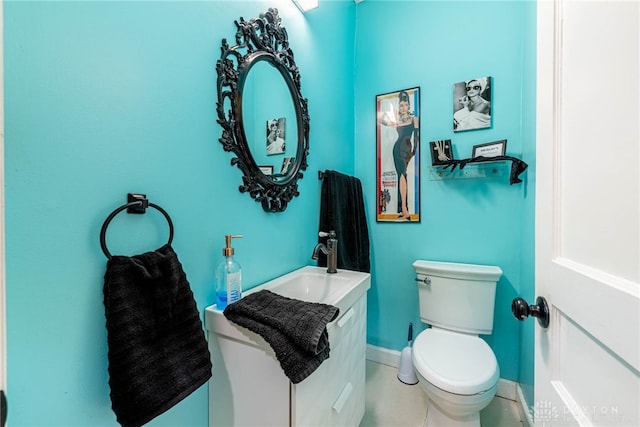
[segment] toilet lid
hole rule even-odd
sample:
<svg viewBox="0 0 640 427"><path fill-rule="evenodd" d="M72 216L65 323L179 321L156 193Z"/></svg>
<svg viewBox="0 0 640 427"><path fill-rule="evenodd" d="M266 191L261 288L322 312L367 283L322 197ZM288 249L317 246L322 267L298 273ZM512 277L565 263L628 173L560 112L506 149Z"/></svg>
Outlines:
<svg viewBox="0 0 640 427"><path fill-rule="evenodd" d="M447 392L462 395L471 395L480 393L489 389L495 385L499 378L499 370L495 356L493 352L486 342L479 337L430 328L419 334L413 344L412 357L415 369L428 381L435 386Z"/></svg>

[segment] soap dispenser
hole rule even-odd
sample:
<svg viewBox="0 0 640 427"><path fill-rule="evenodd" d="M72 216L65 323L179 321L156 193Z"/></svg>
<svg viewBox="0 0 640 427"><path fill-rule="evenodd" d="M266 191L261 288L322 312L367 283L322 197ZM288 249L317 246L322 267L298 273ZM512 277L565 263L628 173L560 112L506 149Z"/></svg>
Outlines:
<svg viewBox="0 0 640 427"><path fill-rule="evenodd" d="M234 248L231 247L231 238L242 238L242 235L225 235L226 245L223 249L223 258L218 265L216 271L216 305L219 310L223 310L229 304L239 300L242 296L242 287L241 266L234 258Z"/></svg>

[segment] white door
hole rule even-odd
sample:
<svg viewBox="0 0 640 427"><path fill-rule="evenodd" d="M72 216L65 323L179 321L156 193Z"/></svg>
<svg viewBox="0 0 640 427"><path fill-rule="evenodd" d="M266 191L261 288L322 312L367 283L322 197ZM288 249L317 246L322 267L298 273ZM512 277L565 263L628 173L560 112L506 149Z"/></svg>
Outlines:
<svg viewBox="0 0 640 427"><path fill-rule="evenodd" d="M639 146L640 100L639 43L640 6L638 1L614 1L538 0L536 208L536 294L547 298L551 315L548 329L535 326L535 379L534 418L536 426L640 426L640 329Z"/></svg>

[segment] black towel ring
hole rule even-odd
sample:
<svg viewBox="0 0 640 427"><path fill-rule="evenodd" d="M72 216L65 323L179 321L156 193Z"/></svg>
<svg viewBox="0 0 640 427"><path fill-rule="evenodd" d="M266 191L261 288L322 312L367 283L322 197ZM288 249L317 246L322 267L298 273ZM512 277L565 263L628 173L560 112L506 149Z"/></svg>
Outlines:
<svg viewBox="0 0 640 427"><path fill-rule="evenodd" d="M169 235L168 244L172 243L174 231L172 220L166 211L156 204L149 202L144 195L134 194L136 195L129 194L128 199L130 202L115 209L106 219L102 226L100 234L100 243L103 252L108 259L112 259L112 256L108 250L106 244L106 231L109 224L116 215L125 209L128 209L128 213L145 213L145 209L148 207L152 207L161 212L168 222L169 226Z"/></svg>

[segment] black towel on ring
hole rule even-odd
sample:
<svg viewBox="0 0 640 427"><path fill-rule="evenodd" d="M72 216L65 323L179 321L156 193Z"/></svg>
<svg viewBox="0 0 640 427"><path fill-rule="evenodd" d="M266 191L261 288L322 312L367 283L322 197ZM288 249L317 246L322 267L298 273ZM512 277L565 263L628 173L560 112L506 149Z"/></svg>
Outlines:
<svg viewBox="0 0 640 427"><path fill-rule="evenodd" d="M211 361L201 322L193 295L181 264L171 246L167 244L158 250L131 257L114 255L107 263L104 287L104 299L108 344L108 355L112 408L120 424L125 427L139 427L168 410L205 383L211 376Z"/></svg>

